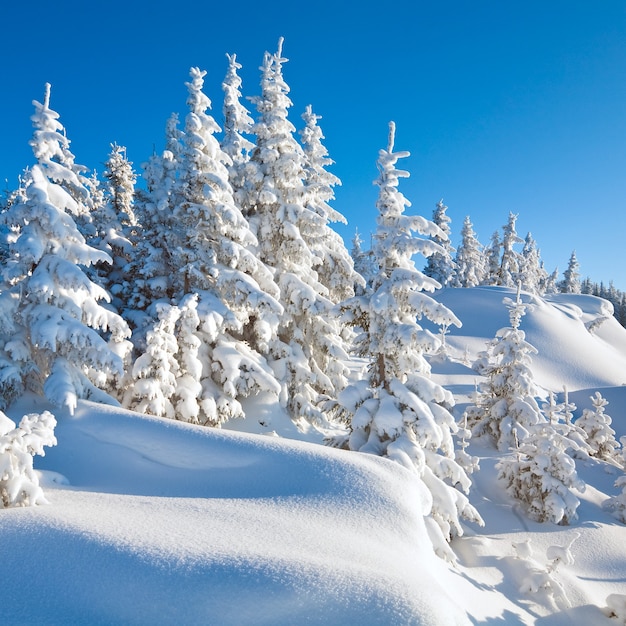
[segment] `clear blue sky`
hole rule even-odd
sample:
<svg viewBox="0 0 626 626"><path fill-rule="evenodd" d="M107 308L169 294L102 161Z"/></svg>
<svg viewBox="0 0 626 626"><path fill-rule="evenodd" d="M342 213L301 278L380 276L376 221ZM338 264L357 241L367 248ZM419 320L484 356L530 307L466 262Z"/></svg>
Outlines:
<svg viewBox="0 0 626 626"><path fill-rule="evenodd" d="M5 3L0 11L3 28L0 37L0 117L5 125L0 148L0 179L12 185L21 170L34 162L30 150L32 99L42 99L44 82L52 83L51 107L60 113L78 163L101 171L112 141L125 145L137 170L153 149L162 150L164 122L173 110L184 115L188 70L193 64L207 70L206 92L213 101L215 118L220 122L222 101L221 83L226 69L226 53L236 53L241 63L244 95L259 94L259 67L265 50L275 50L279 36L284 36L285 75L293 98L292 123L301 128L300 114L309 102L320 116L327 147L336 164L332 171L344 181L333 206L349 219L349 227L339 229L349 244L356 226L365 237L374 229L376 160L379 149L386 145L388 120L397 123L396 148L412 152L401 164L412 173L400 188L412 203L411 211L430 218L440 197L449 207L453 244L458 245L463 218L469 214L482 244L507 221L509 210L518 213L518 234L533 232L547 269L562 272L575 248L583 275L626 289L626 271L622 251L626 228L626 4L621 0L440 1L400 0L394 3L327 1L190 2L57 0Z"/></svg>

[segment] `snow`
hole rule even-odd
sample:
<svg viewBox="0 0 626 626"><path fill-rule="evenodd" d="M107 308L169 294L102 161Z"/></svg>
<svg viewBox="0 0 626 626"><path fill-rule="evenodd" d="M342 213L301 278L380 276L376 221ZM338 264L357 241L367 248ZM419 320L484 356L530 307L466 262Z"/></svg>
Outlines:
<svg viewBox="0 0 626 626"><path fill-rule="evenodd" d="M25 395L5 412L17 424L24 414L52 410L57 419L56 444L34 459L48 505L0 510L2 546L0 597L3 623L11 624L356 624L502 624L556 626L571 624L617 625L626 623L626 545L623 526L602 504L620 491L614 484L624 471L599 459L576 459L577 474L588 485L584 492L576 491L578 519L566 526L530 521L495 479L501 454L476 440L465 451L480 458L480 469L473 472L469 499L485 521L485 528L464 522L464 536L451 540L457 563L450 564L434 555L423 515L430 497L410 471L384 458L323 447L315 429L298 431L270 393L244 403L247 418L234 420L229 430L200 427L79 400L73 417L38 398ZM626 331L610 318L589 330L604 311L598 299L577 295L550 296L545 302L522 292L523 301L534 300L519 326L537 351L530 366L540 389L560 395L566 385L579 417L600 389L618 439L625 434ZM509 320L503 298L516 295L504 288L444 289L434 295L464 323L446 337L447 351L457 362L431 359L433 379L455 395L454 415L459 420L479 377L466 365Z"/></svg>

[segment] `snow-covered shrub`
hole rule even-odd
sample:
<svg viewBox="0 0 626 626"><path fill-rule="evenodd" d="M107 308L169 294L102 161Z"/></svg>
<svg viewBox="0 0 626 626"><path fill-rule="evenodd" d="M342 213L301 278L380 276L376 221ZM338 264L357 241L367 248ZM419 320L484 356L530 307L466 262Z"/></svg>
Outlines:
<svg viewBox="0 0 626 626"><path fill-rule="evenodd" d="M507 492L523 505L528 516L538 522L551 522L565 525L576 519L579 500L572 492L572 487L584 492L585 484L578 478L574 460L566 453L567 439L558 433L550 424L544 423L533 428L520 443L516 454L502 459L497 466L499 473L498 478L505 484Z"/></svg>
<svg viewBox="0 0 626 626"><path fill-rule="evenodd" d="M527 569L520 585L520 592L530 594L543 594L553 601L560 609L564 610L571 607L563 586L557 579L556 574L561 565L572 565L575 561L571 549L573 543L581 536L576 532L571 541L566 546L556 545L549 546L546 551L547 564L543 567L531 558L530 546L529 541L514 545L519 558L526 564Z"/></svg>
<svg viewBox="0 0 626 626"><path fill-rule="evenodd" d="M597 390L591 398L593 406L593 410L589 409L584 409L581 417L576 421L576 425L581 428L586 433L587 437L586 441L590 449L589 455L610 462L616 463L616 450L620 447L615 438L615 431L611 428L612 418L605 413L605 408L609 403Z"/></svg>
<svg viewBox="0 0 626 626"><path fill-rule="evenodd" d="M615 487L622 489L621 493L608 499L603 502L603 509L612 513L614 517L624 523L626 523L626 475L621 475L615 482Z"/></svg>
<svg viewBox="0 0 626 626"><path fill-rule="evenodd" d="M605 615L611 618L615 618L619 624L623 624L626 626L626 595L622 594L610 594L606 600L607 606L603 611Z"/></svg>
<svg viewBox="0 0 626 626"><path fill-rule="evenodd" d="M0 411L0 508L23 506L31 506L48 503L40 486L38 478L33 468L33 458L35 454L44 456L44 446L54 446L57 442L53 432L57 422L53 416L48 410L40 414L29 414L24 416L18 426Z"/></svg>

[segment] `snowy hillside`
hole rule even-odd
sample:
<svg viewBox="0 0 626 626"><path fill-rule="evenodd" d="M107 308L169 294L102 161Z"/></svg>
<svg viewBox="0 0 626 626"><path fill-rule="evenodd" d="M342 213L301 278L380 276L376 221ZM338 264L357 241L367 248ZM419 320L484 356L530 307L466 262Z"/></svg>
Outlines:
<svg viewBox="0 0 626 626"><path fill-rule="evenodd" d="M623 470L599 461L577 461L578 474L588 485L580 497L579 519L568 527L531 522L497 483L495 465L501 454L477 441L468 450L480 458L480 470L473 473L470 499L485 521L485 528L465 525L465 536L451 541L458 562L450 565L433 554L422 517L427 497L411 473L394 462L365 454L336 450L313 443L314 433L298 433L276 404L247 405L247 420L235 420L231 426L247 433L205 428L82 401L73 417L56 409L58 445L35 459L49 505L0 511L2 551L0 602L6 624L355 624L543 624L625 624L626 614L610 619L605 607L626 602L626 529L601 506L619 490L612 485ZM544 300L522 293L523 301L534 301L520 325L538 352L531 365L538 384L547 391L562 392L564 384L581 412L592 405L589 396L601 389L618 436L626 435L626 333L605 310L605 302L589 296L558 295ZM456 313L464 325L447 336L448 351L454 362L433 360L433 377L456 395L455 415L459 420L479 377L467 365L509 319L502 298L515 294L502 288L444 289L436 296ZM15 403L7 413L16 422L25 413L51 407L30 395Z"/></svg>

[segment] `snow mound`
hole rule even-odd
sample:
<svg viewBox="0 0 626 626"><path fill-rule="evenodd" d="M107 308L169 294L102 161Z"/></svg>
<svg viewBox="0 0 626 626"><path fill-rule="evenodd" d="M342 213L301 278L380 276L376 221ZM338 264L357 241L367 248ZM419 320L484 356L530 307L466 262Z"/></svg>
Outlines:
<svg viewBox="0 0 626 626"><path fill-rule="evenodd" d="M532 369L536 383L548 391L561 392L565 385L569 391L593 389L626 385L626 331L612 315L612 305L605 300L591 295L555 294L542 298L522 292L522 302L531 304L519 328L525 332L527 341L538 349L538 354L533 357ZM498 330L509 325L508 310L503 302L504 297L515 298L515 290L501 287L475 287L468 289L445 288L435 294L438 301L455 311L463 325L460 329L451 328L446 340L451 356L472 362Z"/></svg>
<svg viewBox="0 0 626 626"><path fill-rule="evenodd" d="M447 592L445 582L452 574L431 549L422 515L424 496L412 474L397 465L372 456L340 451L302 442L204 428L167 420L142 417L127 411L80 402L74 418L61 414L56 432L59 444L38 463L45 477L51 471L46 491L51 506L11 511L0 517L5 575L0 593L6 623L111 623L316 624L469 623L465 612ZM22 594L29 588L27 603Z"/></svg>

